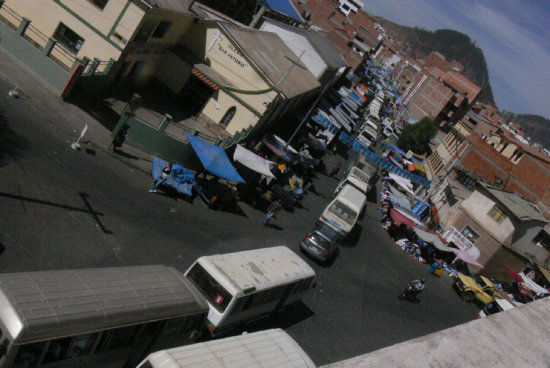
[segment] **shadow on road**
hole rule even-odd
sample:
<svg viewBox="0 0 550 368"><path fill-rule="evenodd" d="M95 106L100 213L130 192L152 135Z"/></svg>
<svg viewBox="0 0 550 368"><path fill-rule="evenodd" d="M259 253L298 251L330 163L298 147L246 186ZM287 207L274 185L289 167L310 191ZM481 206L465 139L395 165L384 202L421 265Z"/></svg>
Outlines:
<svg viewBox="0 0 550 368"><path fill-rule="evenodd" d="M24 151L30 147L30 142L22 136L10 128L6 119L3 114L0 113L0 167L5 166L10 159L16 159L21 156Z"/></svg>
<svg viewBox="0 0 550 368"><path fill-rule="evenodd" d="M6 248L5 247L1 242L0 244L0 255L3 254Z"/></svg>
<svg viewBox="0 0 550 368"><path fill-rule="evenodd" d="M299 300L298 302L294 303L274 314L246 324L238 328L238 333L246 332L254 332L268 329L277 328L286 329L296 324L301 322L314 315L314 313L306 304Z"/></svg>
<svg viewBox="0 0 550 368"><path fill-rule="evenodd" d="M343 247L349 248L356 247L360 239L362 231L363 231L363 226L358 223L356 223L350 234L344 239L342 240L341 245Z"/></svg>
<svg viewBox="0 0 550 368"><path fill-rule="evenodd" d="M87 199L88 195L85 193L79 192L79 196L80 196L84 203L86 208L81 208L43 200L27 197L20 195L15 195L7 193L0 192L0 197L4 197L13 199L20 200L25 211L25 202L30 202L59 208L66 209L72 211L76 211L80 212L89 213L95 220L104 233L108 234L112 234L112 231L106 229L103 224L99 218L99 216L104 216L104 214L100 212L95 211Z"/></svg>

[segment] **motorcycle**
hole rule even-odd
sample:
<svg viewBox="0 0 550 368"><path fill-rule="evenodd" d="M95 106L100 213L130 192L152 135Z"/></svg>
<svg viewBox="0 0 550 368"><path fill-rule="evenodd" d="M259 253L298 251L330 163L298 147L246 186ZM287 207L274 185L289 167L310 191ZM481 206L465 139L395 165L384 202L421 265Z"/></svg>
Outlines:
<svg viewBox="0 0 550 368"><path fill-rule="evenodd" d="M418 294L422 292L422 290L420 290L413 286L409 284L405 289L398 297L401 300L407 300L412 303L418 303L421 301L415 296Z"/></svg>

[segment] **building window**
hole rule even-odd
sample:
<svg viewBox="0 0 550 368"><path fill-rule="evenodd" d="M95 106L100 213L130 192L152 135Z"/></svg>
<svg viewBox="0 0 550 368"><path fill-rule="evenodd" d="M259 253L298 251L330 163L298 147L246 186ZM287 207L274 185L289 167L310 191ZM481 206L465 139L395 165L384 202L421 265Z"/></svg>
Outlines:
<svg viewBox="0 0 550 368"><path fill-rule="evenodd" d="M69 51L75 54L81 49L84 39L77 34L66 26L64 24L60 23L55 33L54 32L54 37L58 43Z"/></svg>
<svg viewBox="0 0 550 368"><path fill-rule="evenodd" d="M494 219L497 223L501 224L507 217L507 216L503 211L503 210L496 205L494 205L488 213L489 216Z"/></svg>
<svg viewBox="0 0 550 368"><path fill-rule="evenodd" d="M221 120L220 123L220 125L224 128L226 128L229 124L233 118L236 112L236 108L235 106L231 106Z"/></svg>
<svg viewBox="0 0 550 368"><path fill-rule="evenodd" d="M90 2L100 9L103 10L105 7L108 1L109 0L87 0Z"/></svg>
<svg viewBox="0 0 550 368"><path fill-rule="evenodd" d="M457 202L457 200L450 186L447 186L444 191L445 197L449 206L450 207L454 206Z"/></svg>
<svg viewBox="0 0 550 368"><path fill-rule="evenodd" d="M466 237L471 243L475 243L479 238L480 236L472 229L468 226L466 226L462 232L462 235Z"/></svg>
<svg viewBox="0 0 550 368"><path fill-rule="evenodd" d="M172 23L167 21L161 21L156 28L153 34L152 35L153 38L164 38L164 37L167 33Z"/></svg>
<svg viewBox="0 0 550 368"><path fill-rule="evenodd" d="M541 230L533 240L533 244L534 242L537 247L543 248L549 251L550 251L550 236L545 230Z"/></svg>

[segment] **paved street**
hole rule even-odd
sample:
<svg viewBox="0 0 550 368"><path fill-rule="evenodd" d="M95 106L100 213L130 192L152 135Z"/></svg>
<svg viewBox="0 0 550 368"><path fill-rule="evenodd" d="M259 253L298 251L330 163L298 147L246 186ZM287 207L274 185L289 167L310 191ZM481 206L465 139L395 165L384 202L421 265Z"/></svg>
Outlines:
<svg viewBox="0 0 550 368"><path fill-rule="evenodd" d="M44 107L41 102L25 95L19 99L0 98L0 271L11 272L68 268L154 264L172 265L183 272L199 255L250 249L285 244L298 253L299 240L311 229L338 181L318 173L315 183L320 196L308 193L302 202L303 208L290 213L282 211L274 223L283 229L263 227L261 223L264 214L240 202L240 214L208 210L199 197L190 203L159 194L149 194L153 179L141 169L150 165L150 158L130 150L124 157L107 153L108 133L95 123L91 122L91 142L81 151L74 151L69 146L79 134L75 127L84 124L60 113L49 119L47 110L54 114L55 105ZM450 279L429 277L427 267L410 258L396 246L378 224L378 208L372 197L357 233L342 249L332 265L320 266L308 260L318 274L317 290L304 300L312 313L308 318L296 311L278 321L297 341L318 365L344 359L465 322L474 318L477 308L460 300L452 290ZM426 276L426 292L420 296L422 302L415 305L396 299L409 279ZM0 81L0 96L5 96L12 86ZM330 155L326 160L328 166L339 158Z"/></svg>

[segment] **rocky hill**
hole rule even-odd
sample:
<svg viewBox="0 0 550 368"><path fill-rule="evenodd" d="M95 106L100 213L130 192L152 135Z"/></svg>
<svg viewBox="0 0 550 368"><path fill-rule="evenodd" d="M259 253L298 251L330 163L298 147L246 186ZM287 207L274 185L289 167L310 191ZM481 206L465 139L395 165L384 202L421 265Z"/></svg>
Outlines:
<svg viewBox="0 0 550 368"><path fill-rule="evenodd" d="M546 147L550 147L550 120L544 117L538 115L528 114L515 114L511 112L505 111L502 115L505 120L514 122L518 123L523 127L525 134L535 141L541 144Z"/></svg>
<svg viewBox="0 0 550 368"><path fill-rule="evenodd" d="M463 74L480 86L483 89L479 99L480 102L495 104L489 77L487 66L483 52L467 35L453 30L442 30L430 31L425 29L408 27L399 25L381 17L375 16L371 14L374 20L379 23L396 39L403 43L407 53L412 56L417 58L424 59L433 51L438 51L449 60L455 59L464 66L464 70Z"/></svg>
<svg viewBox="0 0 550 368"><path fill-rule="evenodd" d="M424 59L433 51L438 51L449 60L455 59L464 66L463 74L483 88L479 100L481 102L495 104L488 73L488 69L483 52L468 35L454 30L440 30L432 31L420 28L412 28L396 24L384 18L369 14L374 20L382 25L396 40L400 41L408 54L414 57ZM546 147L550 147L550 120L538 115L528 114L518 114L507 112L503 115L506 120L519 123L524 129L528 136Z"/></svg>

